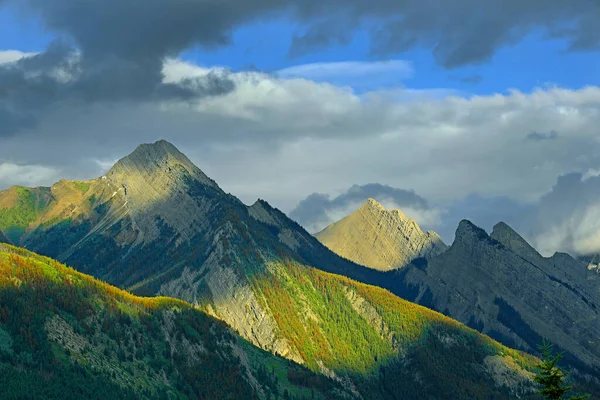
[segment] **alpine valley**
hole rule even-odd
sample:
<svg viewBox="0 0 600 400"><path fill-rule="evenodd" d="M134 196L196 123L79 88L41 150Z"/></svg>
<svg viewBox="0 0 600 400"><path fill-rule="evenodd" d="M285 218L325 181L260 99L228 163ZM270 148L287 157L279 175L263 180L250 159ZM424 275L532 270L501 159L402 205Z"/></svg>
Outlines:
<svg viewBox="0 0 600 400"><path fill-rule="evenodd" d="M0 271L0 384L15 398L59 397L67 391L77 399L102 390L102 398L292 398L423 399L461 398L478 399L536 398L533 380L538 344L544 336L566 352L573 386L597 394L600 365L599 319L600 287L588 264L561 253L544 259L507 225L497 224L491 236L465 220L459 225L454 243L448 248L434 232L425 232L399 212L388 213L372 199L360 209L360 215L328 228L316 238L262 199L248 207L222 189L170 143L160 141L142 145L117 163L104 176L88 181L61 181L50 187L13 187L0 193L0 243Z"/></svg>

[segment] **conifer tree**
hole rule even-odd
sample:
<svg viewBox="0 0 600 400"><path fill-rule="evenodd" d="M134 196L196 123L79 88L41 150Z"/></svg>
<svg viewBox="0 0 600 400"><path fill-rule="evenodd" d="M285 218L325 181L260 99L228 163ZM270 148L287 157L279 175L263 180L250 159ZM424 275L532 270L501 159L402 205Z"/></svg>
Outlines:
<svg viewBox="0 0 600 400"><path fill-rule="evenodd" d="M533 379L542 386L539 393L549 400L564 400L563 396L573 387L562 384L564 379L569 374L562 371L556 364L563 358L562 353L552 354L552 345L544 339L540 349L542 353L542 362L538 365L539 371ZM583 400L588 398L589 394L577 394L566 399L567 400Z"/></svg>

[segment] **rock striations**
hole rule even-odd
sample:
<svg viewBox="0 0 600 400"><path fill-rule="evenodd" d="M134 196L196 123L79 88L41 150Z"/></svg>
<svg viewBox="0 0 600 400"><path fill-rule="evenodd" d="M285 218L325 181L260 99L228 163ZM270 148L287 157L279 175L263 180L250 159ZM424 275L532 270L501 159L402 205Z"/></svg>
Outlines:
<svg viewBox="0 0 600 400"><path fill-rule="evenodd" d="M585 266L568 255L559 253L545 259L505 223L496 224L491 235L464 219L459 225L454 243L446 252L431 260L424 266L416 266L406 269L403 279L406 286L419 288L415 298L416 302L441 311L507 344L533 352L545 337L566 351L566 358L574 365L592 367L597 372L600 367L600 297L594 283L586 279L587 273Z"/></svg>
<svg viewBox="0 0 600 400"><path fill-rule="evenodd" d="M414 220L408 218L399 210L387 210L375 200L370 197L359 209L341 220L330 225L315 235L317 239L334 252L356 263L382 271L387 271L404 267L416 258L430 258L444 252L448 248L436 233L431 231L423 232Z"/></svg>
<svg viewBox="0 0 600 400"><path fill-rule="evenodd" d="M115 187L119 187L116 193L123 200L122 211L114 210L117 214L127 214L131 219L137 235L134 244L151 243L159 237L161 226L166 224L177 233L177 241L190 240L194 234L198 224L205 224L204 216L210 208L215 197L225 196L224 192L183 154L174 146L166 141L162 140L152 144L141 144L134 152L116 163L104 178ZM204 190L214 192L214 195L201 202L189 195L184 189L191 182L202 186Z"/></svg>

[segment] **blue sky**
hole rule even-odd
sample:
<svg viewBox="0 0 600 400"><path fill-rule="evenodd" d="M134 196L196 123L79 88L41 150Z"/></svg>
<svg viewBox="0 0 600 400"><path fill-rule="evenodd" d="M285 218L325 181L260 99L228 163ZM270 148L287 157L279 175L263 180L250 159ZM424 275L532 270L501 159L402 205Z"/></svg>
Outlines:
<svg viewBox="0 0 600 400"><path fill-rule="evenodd" d="M600 85L600 52L567 52L565 41L558 39L549 39L543 31L531 32L516 44L499 48L490 61L449 70L435 63L430 49L417 49L384 57L375 57L369 54L369 37L364 31L356 31L351 43L315 52L293 59L287 55L293 35L299 31L299 26L286 19L281 18L240 27L233 33L233 44L217 49L192 48L179 55L184 60L204 66L225 66L235 71L256 68L262 71L271 72L304 64L355 61L371 61L402 60L411 64L414 71L411 77L389 74L382 80L371 77L368 82L355 88L359 91L392 86L404 86L415 89L445 88L458 90L467 94L479 94L506 93L507 89L514 88L527 92L535 88L554 85L565 88L578 89L588 85ZM40 20L28 15L18 14L14 7L0 8L0 50L41 51L53 40L54 35L46 32ZM337 78L333 83L342 85L356 83Z"/></svg>

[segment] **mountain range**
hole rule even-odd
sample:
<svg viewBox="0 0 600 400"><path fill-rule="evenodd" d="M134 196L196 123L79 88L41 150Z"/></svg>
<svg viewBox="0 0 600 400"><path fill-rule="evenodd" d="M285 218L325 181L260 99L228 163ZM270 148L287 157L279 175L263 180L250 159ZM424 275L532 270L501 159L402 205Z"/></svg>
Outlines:
<svg viewBox="0 0 600 400"><path fill-rule="evenodd" d="M407 266L390 274L387 279L368 278L405 298L444 313L510 346L535 353L542 338L547 338L564 350L568 361L575 367L595 376L600 366L600 283L592 267L564 253L557 253L548 258L543 257L516 232L504 223L497 223L490 235L467 220L462 220L457 229L454 242L447 250L433 257L416 258ZM379 223L377 234L366 235L361 238L374 247L381 247L376 241L393 241L402 225L395 230ZM367 208L383 209L370 198L354 215ZM362 229L345 224L343 232L339 230L341 237L347 237L347 232ZM361 219L344 219L360 223ZM356 250L368 247L355 246Z"/></svg>
<svg viewBox="0 0 600 400"><path fill-rule="evenodd" d="M536 345L543 335L568 352L572 366L579 368L581 377L592 376L598 369L598 291L586 268L570 270L566 254L547 259L534 257L511 232L499 229L496 240L465 220L459 226L455 241L449 248L433 233L426 233L400 213L381 212L382 207L371 202L364 207L378 217L364 234L352 234L355 255L372 249L385 253L371 259L367 254L356 263L333 252L280 211L261 199L249 207L223 190L169 142L163 141L142 145L117 163L104 176L88 181L61 181L48 188L13 187L0 193L0 229L11 243L69 264L80 271L141 296L167 296L188 302L202 318L221 320L251 344L304 366L308 370L331 378L325 386L358 398L511 398L531 395L534 358L510 349L477 332L483 332L504 343L536 354ZM365 228L369 218L362 216L330 228L327 235L332 239L359 220ZM390 241L384 246L359 243L367 237ZM444 316L406 301L411 300L448 315ZM373 260L384 264L361 266L360 260ZM236 380L253 381L242 372ZM584 264L573 259L575 269ZM392 271L377 271L383 265Z"/></svg>

